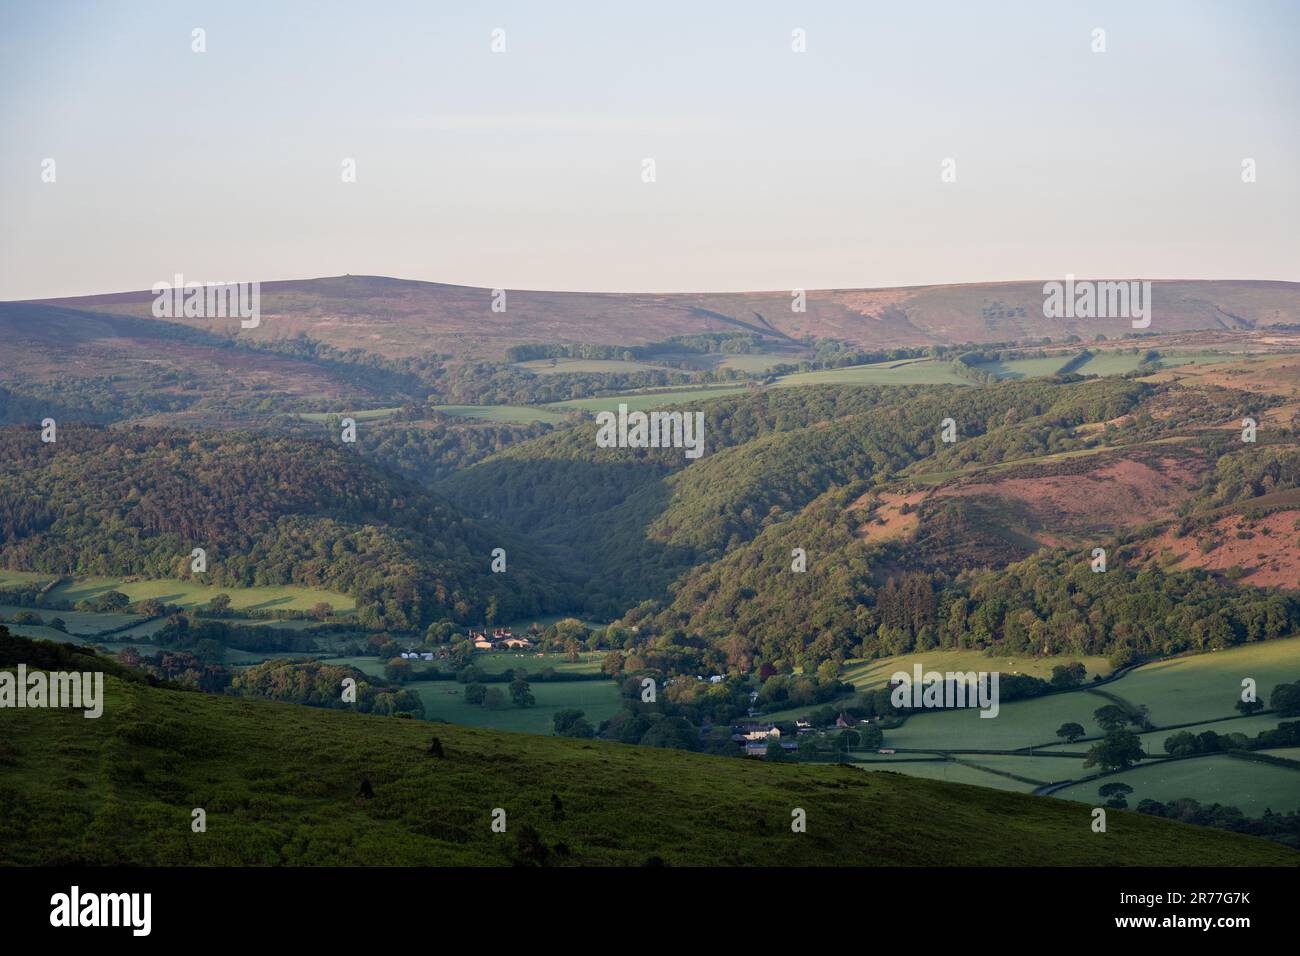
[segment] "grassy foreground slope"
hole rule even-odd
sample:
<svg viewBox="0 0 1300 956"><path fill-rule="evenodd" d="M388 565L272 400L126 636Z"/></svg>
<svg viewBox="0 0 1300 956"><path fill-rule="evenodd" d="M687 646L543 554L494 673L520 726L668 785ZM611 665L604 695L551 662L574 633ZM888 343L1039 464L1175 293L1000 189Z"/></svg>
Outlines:
<svg viewBox="0 0 1300 956"><path fill-rule="evenodd" d="M169 690L108 677L103 717L91 721L72 710L0 710L0 864L504 865L545 860L548 864L637 865L658 860L670 865L1296 865L1300 856L1262 840L1111 810L1107 834L1092 833L1088 806L844 767L777 765L598 742L521 735ZM807 833L791 833L791 811L798 806L807 812ZM191 809L207 812L207 833L191 832ZM491 812L506 809L508 832L492 833ZM441 760L426 753L435 733L446 751ZM372 799L357 796L363 777L373 785Z"/></svg>

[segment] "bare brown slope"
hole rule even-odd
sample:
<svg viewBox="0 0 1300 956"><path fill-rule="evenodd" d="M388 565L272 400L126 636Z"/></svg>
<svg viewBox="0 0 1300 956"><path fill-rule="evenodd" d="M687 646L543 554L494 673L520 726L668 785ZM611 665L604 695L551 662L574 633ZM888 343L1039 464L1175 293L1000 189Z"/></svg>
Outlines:
<svg viewBox="0 0 1300 956"><path fill-rule="evenodd" d="M305 334L343 349L360 347L392 357L438 351L464 357L498 358L509 345L532 342L642 344L700 331L758 331L776 347L806 335L842 339L867 348L1005 341L1044 337L1119 335L1132 331L1129 319L1050 319L1043 316L1043 281L878 289L809 290L806 313L792 312L790 291L717 294L627 294L507 290L506 312L492 312L492 290L370 276L344 276L262 283L263 326L240 334L270 338ZM1300 284L1264 281L1168 281L1154 282L1152 332L1300 324ZM153 293L144 291L44 301L80 309L149 317ZM235 320L179 320L190 325L220 332L237 328Z"/></svg>

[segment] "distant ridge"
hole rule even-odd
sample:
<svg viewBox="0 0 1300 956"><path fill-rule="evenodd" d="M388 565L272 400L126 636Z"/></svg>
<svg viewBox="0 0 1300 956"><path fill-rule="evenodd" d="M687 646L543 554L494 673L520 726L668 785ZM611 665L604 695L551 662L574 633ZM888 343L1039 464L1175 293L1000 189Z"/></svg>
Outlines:
<svg viewBox="0 0 1300 956"><path fill-rule="evenodd" d="M838 339L871 349L1068 337L1122 336L1133 331L1127 319L1048 318L1043 315L1043 280L877 289L807 290L805 312L792 311L793 290L731 293L621 293L506 290L506 311L492 312L493 289L375 276L347 275L261 283L263 326L240 333L255 338L306 336L343 349L361 348L391 357L437 352L465 358L500 359L509 346L532 342L637 345L691 333L748 330L767 337L774 346L807 336ZM1153 333L1211 329L1253 329L1300 324L1300 283L1265 280L1152 280ZM152 291L138 291L32 301L88 312L125 314L151 319ZM221 333L239 327L233 320L165 320Z"/></svg>

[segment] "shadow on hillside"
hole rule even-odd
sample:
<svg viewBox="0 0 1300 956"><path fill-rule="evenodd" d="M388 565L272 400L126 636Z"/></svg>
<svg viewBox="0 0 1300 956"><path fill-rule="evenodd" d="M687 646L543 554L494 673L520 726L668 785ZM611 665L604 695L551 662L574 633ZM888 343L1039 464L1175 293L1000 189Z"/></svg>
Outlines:
<svg viewBox="0 0 1300 956"><path fill-rule="evenodd" d="M628 460L612 462L504 457L482 462L435 488L474 519L494 523L528 543L546 562L545 573L563 582L577 609L598 619L611 619L645 599L666 597L669 584L693 565L696 555L694 549L671 546L648 537L648 528L669 504L673 494L667 480L676 470L661 460L628 451Z"/></svg>

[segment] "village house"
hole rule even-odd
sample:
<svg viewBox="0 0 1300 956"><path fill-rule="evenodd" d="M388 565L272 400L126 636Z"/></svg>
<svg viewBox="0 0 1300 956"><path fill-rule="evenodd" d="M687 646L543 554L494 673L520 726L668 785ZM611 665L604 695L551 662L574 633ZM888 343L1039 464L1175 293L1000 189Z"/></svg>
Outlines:
<svg viewBox="0 0 1300 956"><path fill-rule="evenodd" d="M486 628L482 629L471 628L469 634L473 647L477 650L512 649L530 649L534 646L532 641L526 637L517 637L513 635L511 628L497 628L493 630L490 637Z"/></svg>
<svg viewBox="0 0 1300 956"><path fill-rule="evenodd" d="M733 740L738 738L749 741L767 740L770 736L778 739L781 735L781 731L776 725L769 723L744 723L733 727Z"/></svg>
<svg viewBox="0 0 1300 956"><path fill-rule="evenodd" d="M765 757L767 752L768 744L764 742L752 742L744 744L744 756L749 757L753 756L760 757ZM784 742L780 744L782 750L787 753L797 753L799 744L791 742Z"/></svg>

